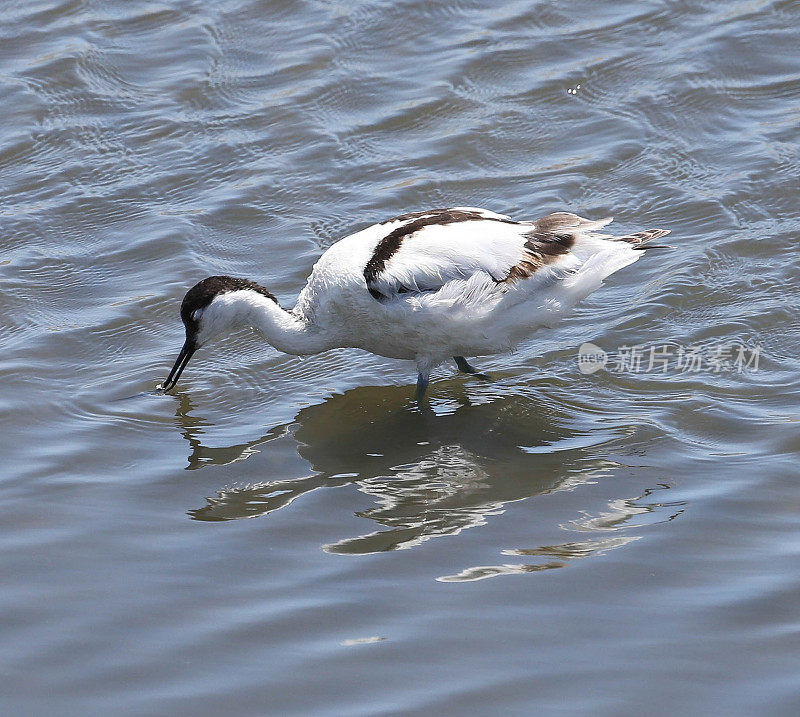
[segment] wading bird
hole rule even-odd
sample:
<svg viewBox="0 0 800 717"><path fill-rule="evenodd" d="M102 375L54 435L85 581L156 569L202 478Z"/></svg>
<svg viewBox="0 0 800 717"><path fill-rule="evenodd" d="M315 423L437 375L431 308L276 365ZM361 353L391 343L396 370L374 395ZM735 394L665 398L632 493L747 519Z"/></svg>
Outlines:
<svg viewBox="0 0 800 717"><path fill-rule="evenodd" d="M605 277L637 260L644 248L664 248L644 243L670 233L666 230L654 229L617 237L600 232L612 219L588 220L571 213L558 212L533 221L520 221L483 209L461 207L408 213L366 228L335 243L319 258L293 309L283 309L268 290L252 280L215 275L202 280L186 293L180 309L187 336L183 347L161 390L172 390L195 350L219 336L246 325L258 330L275 349L293 355L315 354L337 347L355 347L389 358L415 360L418 374L416 397L424 397L432 368L452 358L460 371L483 376L464 358L510 351L539 327L553 325L580 300L599 287Z"/></svg>

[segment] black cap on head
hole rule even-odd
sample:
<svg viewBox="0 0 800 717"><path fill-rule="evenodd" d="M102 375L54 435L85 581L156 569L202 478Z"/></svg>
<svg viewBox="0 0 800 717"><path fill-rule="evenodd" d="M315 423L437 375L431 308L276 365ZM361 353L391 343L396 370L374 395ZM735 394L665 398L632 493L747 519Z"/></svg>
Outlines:
<svg viewBox="0 0 800 717"><path fill-rule="evenodd" d="M187 337L191 326L196 333L197 327L194 315L197 310L206 308L213 300L217 296L224 293L241 290L253 290L277 302L274 296L264 287L253 281L229 276L211 276L200 281L187 292L181 304L181 318L187 329Z"/></svg>

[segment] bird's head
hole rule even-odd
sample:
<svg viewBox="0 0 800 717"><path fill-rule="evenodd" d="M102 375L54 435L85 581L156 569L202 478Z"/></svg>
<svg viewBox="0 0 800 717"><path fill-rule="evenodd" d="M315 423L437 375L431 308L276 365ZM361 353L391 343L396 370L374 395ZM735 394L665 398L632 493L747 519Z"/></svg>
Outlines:
<svg viewBox="0 0 800 717"><path fill-rule="evenodd" d="M227 300L233 292L254 292L277 302L275 298L267 289L253 281L226 276L211 276L199 282L187 292L181 304L180 315L185 328L186 338L178 357L167 378L159 388L165 392L174 388L181 374L196 350L217 336L238 327L241 322L241 315L236 309L234 303Z"/></svg>

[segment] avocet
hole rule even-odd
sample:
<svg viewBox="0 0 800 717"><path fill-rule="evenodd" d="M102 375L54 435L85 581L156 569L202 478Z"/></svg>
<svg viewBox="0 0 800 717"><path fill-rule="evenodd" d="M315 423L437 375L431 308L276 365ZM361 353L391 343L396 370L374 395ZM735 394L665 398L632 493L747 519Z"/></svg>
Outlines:
<svg viewBox="0 0 800 717"><path fill-rule="evenodd" d="M452 358L460 371L479 374L466 358L509 351L539 328L553 325L612 273L636 261L650 241L670 233L666 230L653 229L616 237L601 231L612 219L590 220L562 211L531 221L519 221L481 208L457 207L408 213L377 224L337 241L318 259L293 309L283 309L268 290L253 280L215 275L202 280L185 294L180 313L187 334L183 347L161 390L172 390L195 351L220 336L246 325L255 328L276 350L295 355L315 354L337 347L356 347L384 357L416 361L418 399L424 397L432 368Z"/></svg>

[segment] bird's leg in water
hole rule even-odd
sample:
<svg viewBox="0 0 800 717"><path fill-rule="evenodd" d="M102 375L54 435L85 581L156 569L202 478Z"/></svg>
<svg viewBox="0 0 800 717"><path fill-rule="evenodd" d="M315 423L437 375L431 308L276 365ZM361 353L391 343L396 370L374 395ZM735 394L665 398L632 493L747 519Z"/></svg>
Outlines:
<svg viewBox="0 0 800 717"><path fill-rule="evenodd" d="M424 399L427 388L429 384L429 372L419 372L417 381L415 397L418 403Z"/></svg>
<svg viewBox="0 0 800 717"><path fill-rule="evenodd" d="M486 380L491 380L490 376L481 372L470 364L464 356L454 356L455 363L460 371L465 373L474 375L479 378Z"/></svg>
<svg viewBox="0 0 800 717"><path fill-rule="evenodd" d="M415 397L417 402L421 404L425 396L426 391L428 387L431 372L436 363L430 356L422 355L417 355L415 361L418 374Z"/></svg>

